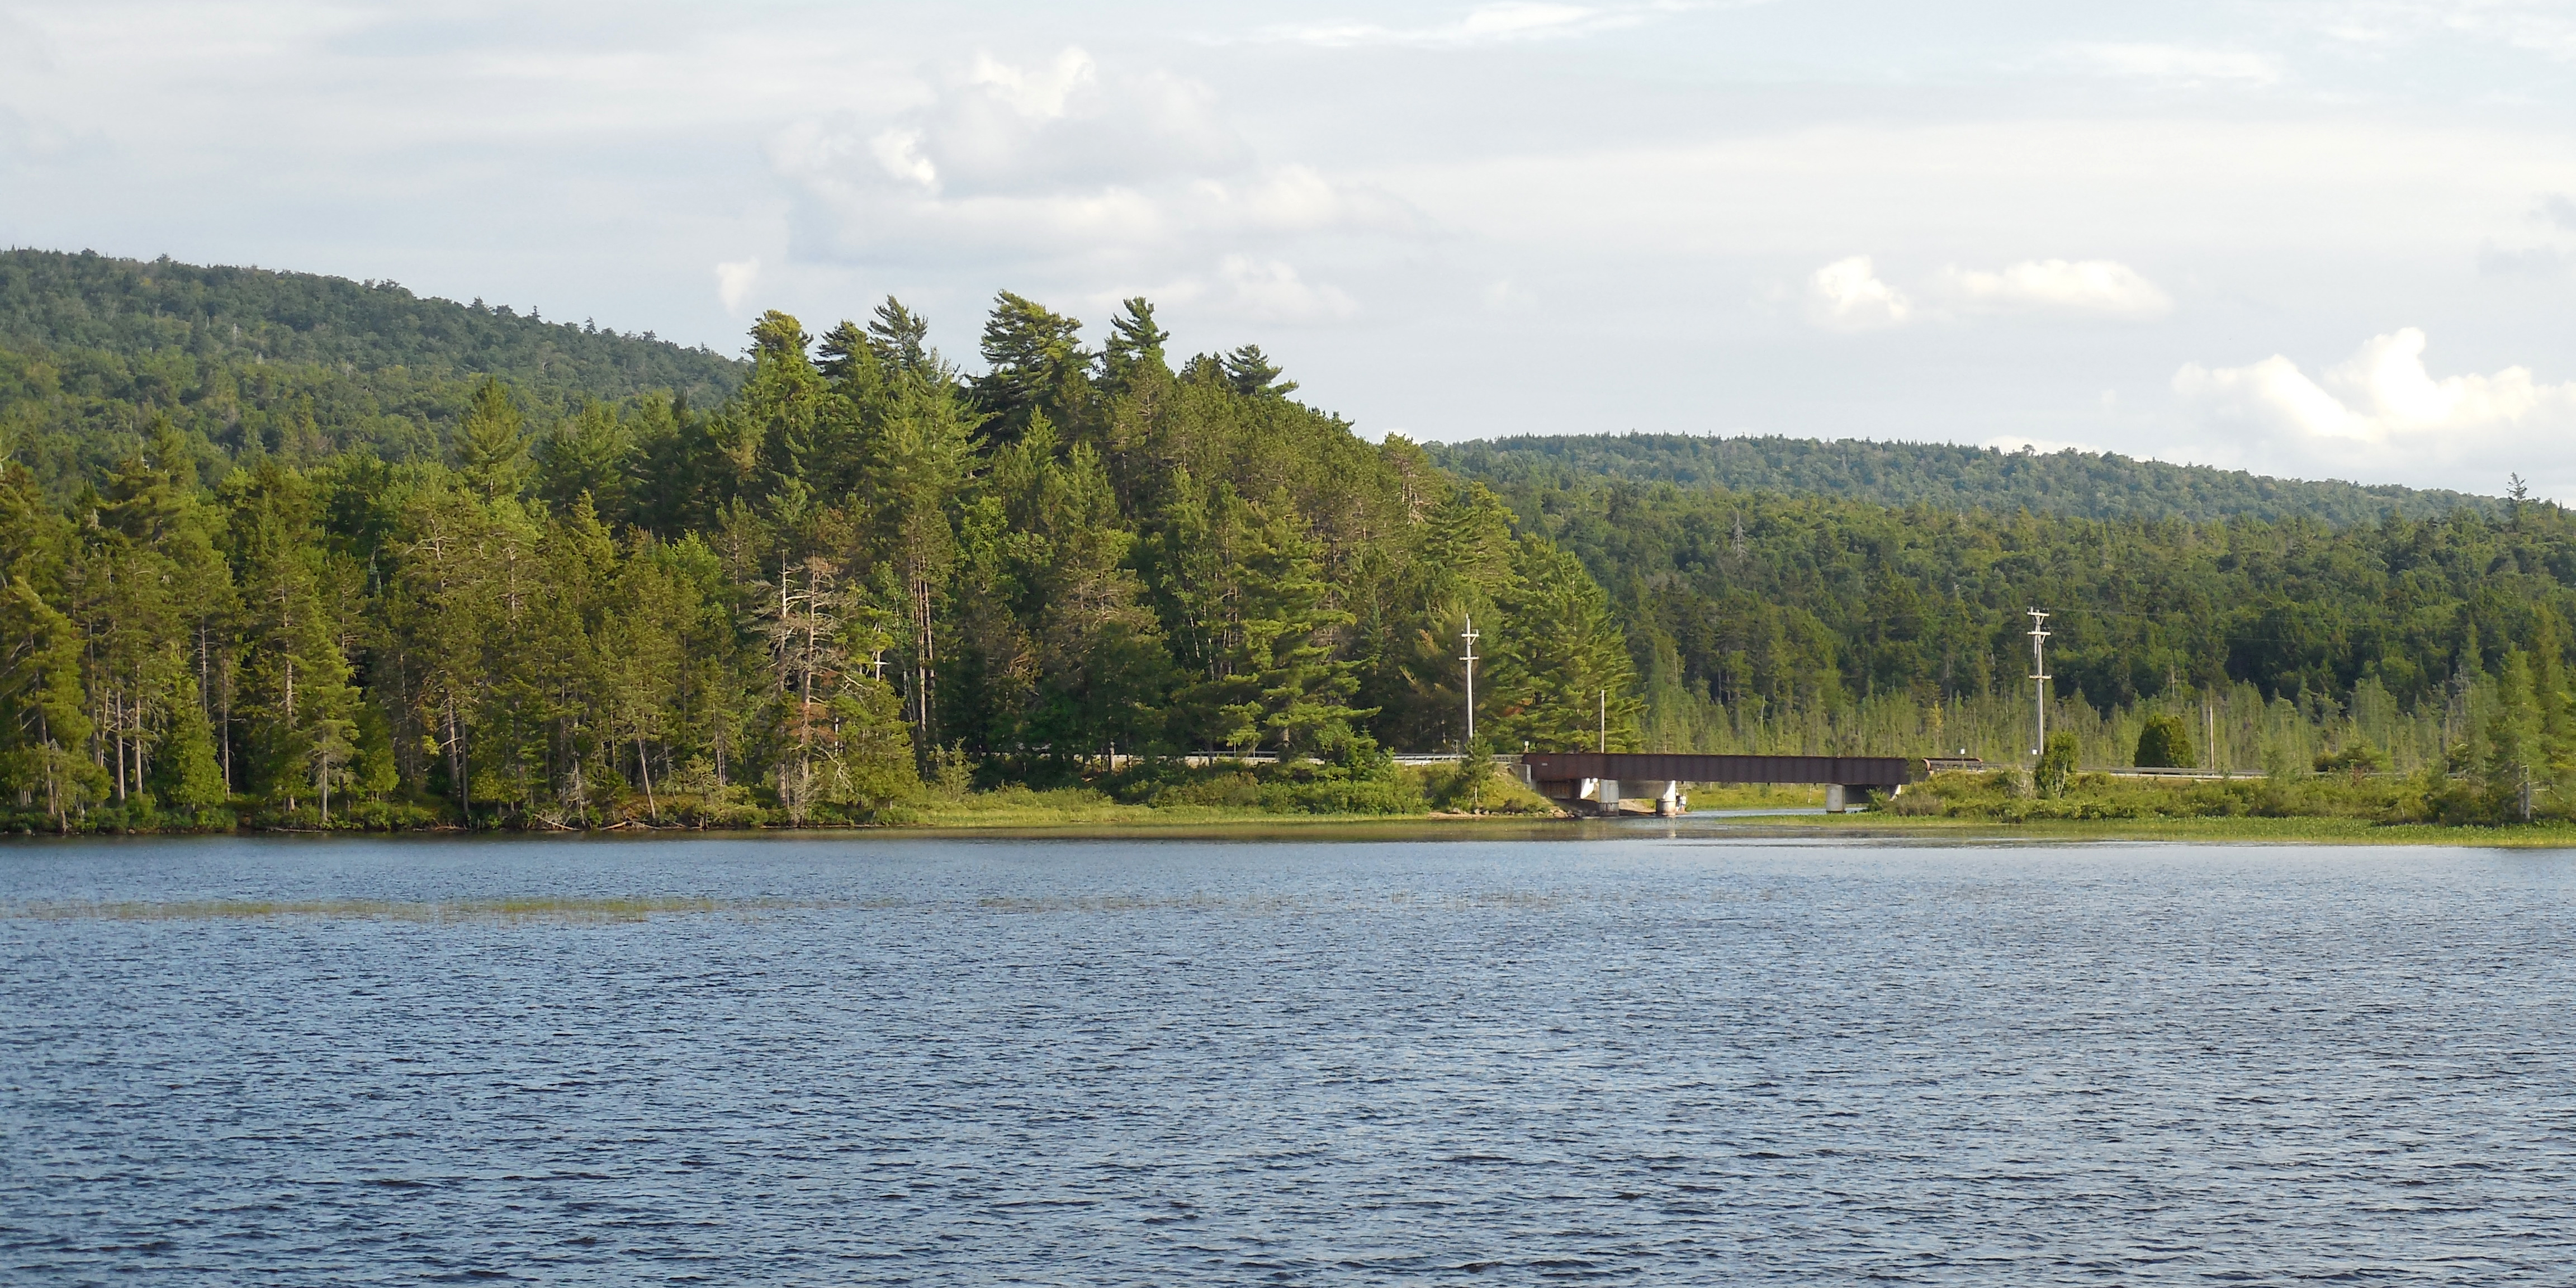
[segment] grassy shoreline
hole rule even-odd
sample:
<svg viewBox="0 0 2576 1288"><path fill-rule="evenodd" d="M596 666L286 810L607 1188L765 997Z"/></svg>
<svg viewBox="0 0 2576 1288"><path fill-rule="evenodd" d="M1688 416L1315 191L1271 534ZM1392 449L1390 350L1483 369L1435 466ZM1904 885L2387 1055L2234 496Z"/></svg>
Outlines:
<svg viewBox="0 0 2576 1288"><path fill-rule="evenodd" d="M2248 845L2378 845L2486 849L2576 849L2576 823L2489 826L2378 822L2340 817L2240 817L2005 821L1947 817L1908 817L1874 809L1842 815L1803 813L1709 815L1698 812L1667 820L1640 815L1609 819L1503 814L1285 814L1221 807L1109 806L1084 809L966 809L863 825L812 826L635 827L561 832L455 828L380 830L245 827L191 832L178 830L31 834L24 839L233 835L249 837L612 839L818 839L832 836L962 840L1308 840L1324 842L1609 840L1664 835L1716 840L1901 841L1956 845L2157 842Z"/></svg>
<svg viewBox="0 0 2576 1288"><path fill-rule="evenodd" d="M1876 810L1846 815L1747 817L1727 820L1774 833L1792 832L1820 836L1859 836L2008 841L2053 840L2213 842L2251 844L2353 844L2442 846L2460 848L2576 848L2576 822L2494 825L2387 823L2344 817L2232 817L2000 821L1974 818L1905 817Z"/></svg>
<svg viewBox="0 0 2576 1288"><path fill-rule="evenodd" d="M1936 843L2151 842L2408 845L2477 848L2576 849L2576 819L2497 825L2471 821L2429 822L2354 813L2340 795L2240 801L2234 797L2267 789L2241 783L2221 790L2083 782L2041 814L1976 776L1949 776L1868 810L1840 815L1822 814L1823 789L1797 785L1704 787L1691 792L1692 814L1665 821L1635 814L1619 821L1567 817L1514 781L1497 774L1483 800L1490 812L1427 808L1437 803L1468 804L1416 793L1409 809L1342 812L1321 801L1286 810L1277 801L1193 799L1175 794L1124 800L1087 786L925 792L887 809L871 822L794 825L757 812L728 818L669 814L659 827L631 815L611 827L458 827L453 820L420 815L372 820L338 817L328 829L305 817L222 817L195 828L175 819L95 818L73 835L273 835L627 838L813 837L833 834L971 839L1310 839L1318 841L1602 839L1673 831L1710 839L1905 840ZM2186 813L2194 805L2227 807L2227 813ZM2321 805L2343 807L2343 812L2298 812ZM50 827L26 835L57 836Z"/></svg>

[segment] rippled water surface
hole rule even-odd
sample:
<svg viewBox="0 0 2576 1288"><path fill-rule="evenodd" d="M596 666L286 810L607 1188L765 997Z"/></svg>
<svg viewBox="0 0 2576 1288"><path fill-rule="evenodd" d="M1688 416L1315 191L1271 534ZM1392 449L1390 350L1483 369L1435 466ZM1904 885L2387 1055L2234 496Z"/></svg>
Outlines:
<svg viewBox="0 0 2576 1288"><path fill-rule="evenodd" d="M2576 1281L2576 857L2455 850L2133 846L1966 848L1753 842L1658 830L1595 842L1295 843L766 840L37 843L0 847L0 1278L26 1282L1336 1283L1454 1281L2079 1283Z"/></svg>

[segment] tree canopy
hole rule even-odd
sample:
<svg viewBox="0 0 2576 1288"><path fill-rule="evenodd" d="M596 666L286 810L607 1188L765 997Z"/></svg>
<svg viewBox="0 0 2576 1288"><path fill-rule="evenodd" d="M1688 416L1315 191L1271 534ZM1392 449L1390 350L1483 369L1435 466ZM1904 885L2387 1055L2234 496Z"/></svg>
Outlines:
<svg viewBox="0 0 2576 1288"><path fill-rule="evenodd" d="M231 809L258 817L578 826L621 820L865 820L965 765L988 783L1067 781L1125 757L1261 753L1369 797L1391 751L1499 751L1612 747L1913 754L1963 748L2019 764L2031 730L2025 608L2051 609L2055 766L2181 760L2237 768L2428 772L2475 780L2486 812L2576 804L2576 719L2566 676L2576 593L2576 520L2555 505L2264 480L2100 458L2027 457L1877 443L1850 468L1918 493L1901 506L1828 488L1638 480L1651 466L1732 461L1733 446L1637 439L1427 449L1305 405L1279 361L1253 344L1176 359L1149 300L1125 300L1095 346L1078 319L1013 292L998 295L969 374L929 345L925 319L896 299L822 329L773 311L750 325L744 361L327 279L16 252L0 268L0 807L22 826ZM1777 471L1815 471L1829 445L1760 441ZM1481 636L1472 749L1459 644L1471 622ZM2105 490L2123 471L2145 480L2125 502Z"/></svg>

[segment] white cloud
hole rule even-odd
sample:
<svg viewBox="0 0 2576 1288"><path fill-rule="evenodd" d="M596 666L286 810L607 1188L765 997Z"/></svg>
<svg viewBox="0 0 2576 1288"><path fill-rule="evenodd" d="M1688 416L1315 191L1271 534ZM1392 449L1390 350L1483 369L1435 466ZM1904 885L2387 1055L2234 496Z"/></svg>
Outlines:
<svg viewBox="0 0 2576 1288"><path fill-rule="evenodd" d="M2559 0L2350 0L2329 10L2319 29L2336 39L2387 51L2434 34L2478 36L2561 61L2576 62L2576 20L2571 20Z"/></svg>
<svg viewBox="0 0 2576 1288"><path fill-rule="evenodd" d="M2133 319L2161 317L2173 309L2171 297L2144 276L2117 261L2052 259L2020 262L1995 273L1948 268L1941 279L1945 293L1964 307L1978 309L2043 311Z"/></svg>
<svg viewBox="0 0 2576 1288"><path fill-rule="evenodd" d="M721 262L714 266L719 298L726 312L738 315L743 313L759 277L762 262L756 257L743 261Z"/></svg>
<svg viewBox="0 0 2576 1288"><path fill-rule="evenodd" d="M1219 302L1230 311L1253 320L1305 323L1345 319L1358 312L1356 302L1338 287L1306 283L1292 266L1277 260L1263 260L1244 255L1231 255L1221 262L1218 275L1224 289Z"/></svg>
<svg viewBox="0 0 2576 1288"><path fill-rule="evenodd" d="M996 97L1026 116L1048 119L1064 117L1068 101L1077 90L1089 87L1096 80L1096 67L1090 56L1078 47L1062 50L1050 67L1032 70L1013 67L979 52L968 80L971 85L991 87Z"/></svg>
<svg viewBox="0 0 2576 1288"><path fill-rule="evenodd" d="M1994 272L1947 268L1931 286L1933 302L1965 312L2025 311L2132 319L2158 318L2173 310L2172 298L2144 276L2115 260L2027 260ZM1927 311L1902 290L1878 277L1873 260L1864 254L1835 261L1813 272L1805 287L1805 307L1809 322L1830 330L1859 331L1894 327L1925 316L1955 316L1948 307Z"/></svg>
<svg viewBox="0 0 2576 1288"><path fill-rule="evenodd" d="M802 121L773 136L769 161L798 200L795 245L799 257L856 263L952 264L989 274L997 266L1042 262L1086 264L1124 276L1168 274L1226 253L1319 233L1401 233L1419 229L1421 219L1393 199L1298 164L1264 164L1218 112L1212 92L1196 82L1157 73L1123 75L1104 70L1080 49L1067 49L1049 62L1023 69L982 56L923 103L889 120Z"/></svg>
<svg viewBox="0 0 2576 1288"><path fill-rule="evenodd" d="M2240 50L2202 48L2167 44L2101 43L2066 46L2062 51L2063 61L2100 74L2190 84L2229 83L2252 86L2269 86L2281 80L2280 66L2269 56Z"/></svg>
<svg viewBox="0 0 2576 1288"><path fill-rule="evenodd" d="M920 153L922 134L916 129L889 128L870 139L870 153L888 175L898 180L911 182L933 192L937 191L938 175L936 166Z"/></svg>
<svg viewBox="0 0 2576 1288"><path fill-rule="evenodd" d="M1912 314L1912 306L1905 296L1877 277L1871 257L1861 254L1833 262L1817 270L1808 280L1806 295L1807 317L1817 326L1839 331L1864 331L1900 325Z"/></svg>
<svg viewBox="0 0 2576 1288"><path fill-rule="evenodd" d="M1211 271L1193 273L1140 292L1158 303L1234 320L1298 325L1343 321L1359 314L1359 304L1348 293L1335 285L1309 282L1293 265L1278 259L1238 253L1223 256ZM1136 290L1122 290L1100 294L1093 302L1106 309Z"/></svg>
<svg viewBox="0 0 2576 1288"><path fill-rule="evenodd" d="M2540 385L2527 367L2509 367L2492 374L2433 378L2423 361L2426 333L2413 327L2369 339L2349 358L2312 379L2287 357L2276 355L2248 366L2212 369L2188 363L2173 376L2173 389L2187 407L2219 425L2300 441L2334 440L2354 444L2456 452L2508 431L2576 429L2576 383Z"/></svg>
<svg viewBox="0 0 2576 1288"><path fill-rule="evenodd" d="M1265 41L1335 47L1382 45L1449 46L1565 38L1636 25L1654 13L1671 11L1670 5L1594 7L1549 3L1513 2L1480 6L1451 23L1406 28L1359 22L1283 25L1265 29L1261 34Z"/></svg>

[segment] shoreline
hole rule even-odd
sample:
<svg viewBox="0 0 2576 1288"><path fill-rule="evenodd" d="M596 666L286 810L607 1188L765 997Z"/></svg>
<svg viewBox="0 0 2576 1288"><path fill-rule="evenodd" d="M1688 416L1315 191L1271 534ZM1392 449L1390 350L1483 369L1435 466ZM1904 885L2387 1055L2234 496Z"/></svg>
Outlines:
<svg viewBox="0 0 2576 1288"><path fill-rule="evenodd" d="M1123 807L1112 817L1030 817L1015 810L855 826L622 827L584 830L426 828L396 829L235 828L14 833L4 839L19 842L208 838L490 840L769 840L851 838L1064 841L1312 841L1354 843L1417 841L1601 841L1658 836L1715 840L1905 842L1962 845L2008 845L2038 843L2186 843L2260 845L2387 845L2474 849L2576 849L2576 822L2523 825L2384 824L2348 817L2251 817L2004 821L1897 815L1878 810L1833 816L1789 806L1777 813L1729 810L1663 818L1647 815L1607 818L1494 814L1374 815L1270 814Z"/></svg>

